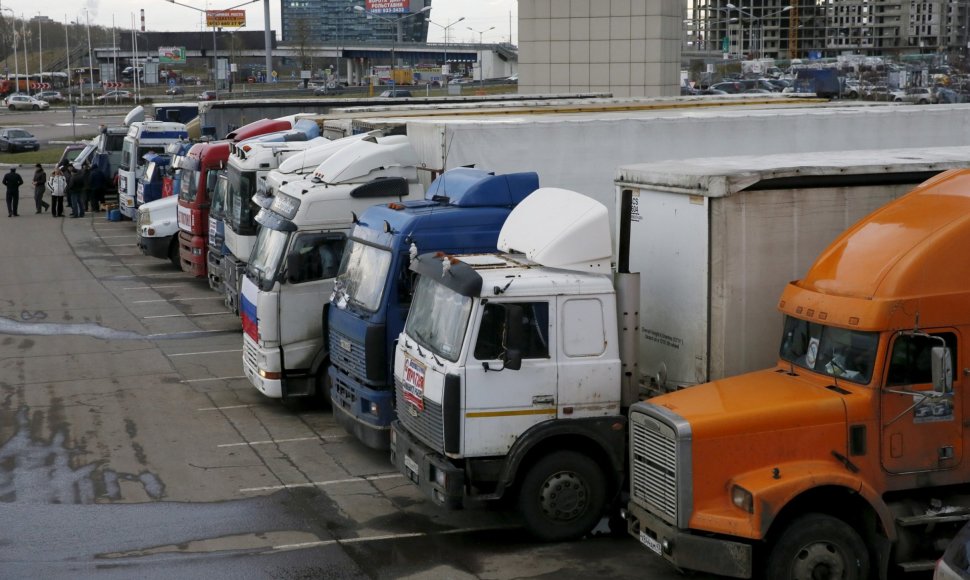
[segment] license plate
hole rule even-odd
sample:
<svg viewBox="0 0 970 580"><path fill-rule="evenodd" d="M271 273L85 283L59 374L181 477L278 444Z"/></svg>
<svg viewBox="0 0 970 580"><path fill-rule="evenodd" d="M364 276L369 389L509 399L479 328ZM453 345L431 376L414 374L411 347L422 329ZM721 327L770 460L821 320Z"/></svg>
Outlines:
<svg viewBox="0 0 970 580"><path fill-rule="evenodd" d="M423 396L426 366L410 357L405 357L404 366L403 388L405 401L413 405L420 411L424 410Z"/></svg>
<svg viewBox="0 0 970 580"><path fill-rule="evenodd" d="M419 476L419 468L417 463L409 456L405 455L404 460L405 467L408 472L408 477L414 481L414 482L418 482Z"/></svg>
<svg viewBox="0 0 970 580"><path fill-rule="evenodd" d="M647 532L641 530L639 536L640 541L643 544L654 552L659 555L661 554L661 546L659 541L650 536Z"/></svg>

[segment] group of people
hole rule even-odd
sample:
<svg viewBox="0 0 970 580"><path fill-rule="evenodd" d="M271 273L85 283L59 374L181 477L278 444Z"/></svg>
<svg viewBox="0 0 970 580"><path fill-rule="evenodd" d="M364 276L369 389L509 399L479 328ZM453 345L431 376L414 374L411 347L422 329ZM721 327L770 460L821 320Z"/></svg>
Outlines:
<svg viewBox="0 0 970 580"><path fill-rule="evenodd" d="M52 217L64 217L64 197L68 198L68 205L71 211L70 218L83 217L88 209L93 212L99 211L104 200L107 178L97 165L92 166L85 162L79 171L71 164L65 162L54 169L49 179L41 164L37 164L32 181L34 189L35 213L39 214L50 209ZM6 188L6 200L9 218L19 216L18 210L19 202L19 188L24 182L14 166L1 182ZM51 204L44 201L44 195L48 190L51 195Z"/></svg>

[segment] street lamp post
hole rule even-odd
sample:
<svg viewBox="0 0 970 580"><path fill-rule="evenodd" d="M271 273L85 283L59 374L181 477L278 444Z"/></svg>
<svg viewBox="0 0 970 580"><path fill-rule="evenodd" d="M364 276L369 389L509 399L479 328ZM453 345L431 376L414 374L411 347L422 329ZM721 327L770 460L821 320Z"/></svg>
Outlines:
<svg viewBox="0 0 970 580"><path fill-rule="evenodd" d="M19 94L19 66L17 48L18 34L16 28L16 21L15 12L10 7L5 7L0 10L9 11L12 17L11 22L12 20L13 41L12 46L14 51L15 63L15 92Z"/></svg>
<svg viewBox="0 0 970 580"><path fill-rule="evenodd" d="M490 27L490 28L480 31L470 27L467 27L467 29L480 35L478 58L480 83L480 87L484 88L484 79L483 52L482 48L483 42L483 35L487 32L493 30L495 26Z"/></svg>
<svg viewBox="0 0 970 580"><path fill-rule="evenodd" d="M431 6L426 6L417 12L401 17L394 19L385 17L372 13L367 13L365 8L356 4L352 9L358 12L365 13L368 18L375 17L379 19L395 25L396 29L396 33L392 40L391 53L391 80L396 88L396 80L394 75L395 69L395 56L396 42L402 42L402 21L406 19L414 17L427 12L431 10Z"/></svg>
<svg viewBox="0 0 970 580"><path fill-rule="evenodd" d="M212 27L213 45L213 66L212 70L215 96L218 100L218 56L216 40L216 27L214 23ZM180 3L175 0L166 0L167 2L204 13L207 13L211 11L201 9L185 4ZM233 9L256 2L257 0L250 0L221 10L215 10L211 12L226 12ZM268 82L270 73L269 66L269 59L267 59L267 66L266 77ZM269 24L267 20L266 29L269 30ZM269 44L266 51L270 50Z"/></svg>
<svg viewBox="0 0 970 580"><path fill-rule="evenodd" d="M443 29L444 37L444 59L442 77L445 85L448 85L448 78L450 71L447 60L447 52L449 44L448 29L466 18L464 16L446 25L442 25L435 22L428 18L424 19L428 22ZM443 72L448 69L448 72Z"/></svg>

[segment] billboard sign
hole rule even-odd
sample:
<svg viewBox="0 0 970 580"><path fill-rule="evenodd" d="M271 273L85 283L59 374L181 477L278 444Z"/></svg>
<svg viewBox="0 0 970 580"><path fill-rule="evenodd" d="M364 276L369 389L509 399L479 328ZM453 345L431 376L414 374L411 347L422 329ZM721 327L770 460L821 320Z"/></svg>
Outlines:
<svg viewBox="0 0 970 580"><path fill-rule="evenodd" d="M164 64L182 64L186 63L186 58L185 47L158 47L158 53L159 63Z"/></svg>
<svg viewBox="0 0 970 580"><path fill-rule="evenodd" d="M366 11L371 13L382 14L405 13L411 12L410 4L410 0L366 0Z"/></svg>
<svg viewBox="0 0 970 580"><path fill-rule="evenodd" d="M238 28L246 25L246 12L243 10L206 10L206 26L218 28Z"/></svg>

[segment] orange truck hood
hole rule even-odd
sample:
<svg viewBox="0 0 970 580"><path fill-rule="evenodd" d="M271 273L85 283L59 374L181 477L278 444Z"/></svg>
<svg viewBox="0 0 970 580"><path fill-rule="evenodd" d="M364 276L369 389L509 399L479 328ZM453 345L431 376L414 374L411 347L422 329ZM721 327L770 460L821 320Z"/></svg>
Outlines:
<svg viewBox="0 0 970 580"><path fill-rule="evenodd" d="M732 377L692 387L650 399L649 403L667 408L689 422L695 444L705 440L740 436L747 438L761 433L780 434L785 431L829 424L844 425L846 420L844 397L857 396L862 387L843 381L838 383L839 390L849 391L848 396L826 387L836 384L833 380L795 368L796 376L792 376L787 368L778 367Z"/></svg>

